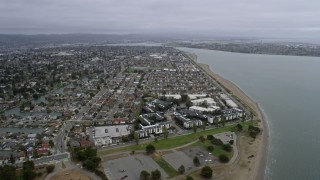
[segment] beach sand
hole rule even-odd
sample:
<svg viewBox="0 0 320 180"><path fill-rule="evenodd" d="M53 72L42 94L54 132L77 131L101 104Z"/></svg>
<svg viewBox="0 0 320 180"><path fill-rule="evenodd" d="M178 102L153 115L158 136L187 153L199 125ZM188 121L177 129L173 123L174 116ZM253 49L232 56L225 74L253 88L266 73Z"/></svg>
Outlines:
<svg viewBox="0 0 320 180"><path fill-rule="evenodd" d="M263 113L258 104L254 101L248 96L238 87L230 81L215 73L210 69L209 65L205 64L197 63L197 56L194 54L186 54L190 59L209 75L227 89L245 105L251 109L255 113L256 117L260 120L258 124L263 130L261 136L258 136L254 141L246 137L240 137L240 155L237 161L228 169L228 175L223 176L218 179L227 179L262 180L264 179L266 164L266 159L268 143L268 131L266 122ZM256 156L249 160L247 156L254 155Z"/></svg>

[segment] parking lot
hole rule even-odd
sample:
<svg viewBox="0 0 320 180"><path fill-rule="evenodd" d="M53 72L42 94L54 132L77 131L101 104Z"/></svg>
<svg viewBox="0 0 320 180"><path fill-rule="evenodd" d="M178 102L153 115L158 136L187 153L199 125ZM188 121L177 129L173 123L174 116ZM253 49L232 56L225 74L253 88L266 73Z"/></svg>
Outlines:
<svg viewBox="0 0 320 180"><path fill-rule="evenodd" d="M139 179L141 171L144 170L148 171L149 173L154 170L158 169L161 173L161 176L165 178L167 175L151 157L143 155L139 154L141 155L136 155L117 159L108 161L104 163L105 172L109 180L128 179Z"/></svg>
<svg viewBox="0 0 320 180"><path fill-rule="evenodd" d="M230 139L231 140L234 140L235 142L236 138L236 134L233 132L229 132L231 131L223 133L222 133L214 135L215 138L221 139L224 144L229 144Z"/></svg>
<svg viewBox="0 0 320 180"><path fill-rule="evenodd" d="M198 157L201 165L210 164L218 162L218 159L215 157L210 153L207 152L209 151L204 150L199 147L191 147L193 148L184 149L183 151L188 157L192 158L192 163L194 157Z"/></svg>
<svg viewBox="0 0 320 180"><path fill-rule="evenodd" d="M171 166L177 170L182 164L185 167L186 171L190 170L194 167L193 163L193 159L185 154L184 152L180 151L173 151L173 153L167 154L162 157L171 165Z"/></svg>

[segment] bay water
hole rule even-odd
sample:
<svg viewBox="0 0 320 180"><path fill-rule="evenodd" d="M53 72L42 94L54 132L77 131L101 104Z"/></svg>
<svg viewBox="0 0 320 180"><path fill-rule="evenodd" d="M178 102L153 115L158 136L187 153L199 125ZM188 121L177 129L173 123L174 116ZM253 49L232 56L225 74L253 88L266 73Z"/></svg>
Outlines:
<svg viewBox="0 0 320 180"><path fill-rule="evenodd" d="M320 114L320 57L314 57L285 56L275 55L266 55L246 54L188 48L177 48L183 51L194 53L198 56L198 62L208 64L214 72L233 82L262 107L265 114L269 130L269 146L267 156L267 163L265 179L276 180L320 180Z"/></svg>

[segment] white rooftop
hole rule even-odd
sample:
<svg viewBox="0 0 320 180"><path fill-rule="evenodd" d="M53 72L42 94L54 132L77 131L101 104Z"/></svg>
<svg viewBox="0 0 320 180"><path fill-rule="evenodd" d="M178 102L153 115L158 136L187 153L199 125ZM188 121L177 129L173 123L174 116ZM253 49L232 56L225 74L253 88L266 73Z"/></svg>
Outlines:
<svg viewBox="0 0 320 180"><path fill-rule="evenodd" d="M115 126L107 126L95 127L95 138L104 137L119 137L127 135L131 134L130 133L130 126L128 125L117 125Z"/></svg>

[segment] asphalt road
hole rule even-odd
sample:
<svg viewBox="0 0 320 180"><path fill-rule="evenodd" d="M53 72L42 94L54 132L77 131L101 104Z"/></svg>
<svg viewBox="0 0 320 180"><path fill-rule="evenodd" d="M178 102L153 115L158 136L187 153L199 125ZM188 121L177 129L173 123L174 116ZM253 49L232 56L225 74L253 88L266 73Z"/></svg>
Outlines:
<svg viewBox="0 0 320 180"><path fill-rule="evenodd" d="M62 154L57 154L45 157L43 157L35 159L31 159L36 165L44 163L47 163L51 161L60 161L60 160L69 158L70 154L69 156L69 153L60 153ZM20 163L16 163L17 168L18 167L22 167L23 163L24 162L18 162Z"/></svg>

